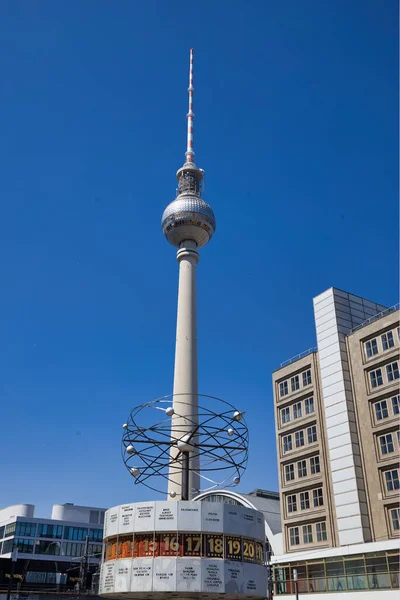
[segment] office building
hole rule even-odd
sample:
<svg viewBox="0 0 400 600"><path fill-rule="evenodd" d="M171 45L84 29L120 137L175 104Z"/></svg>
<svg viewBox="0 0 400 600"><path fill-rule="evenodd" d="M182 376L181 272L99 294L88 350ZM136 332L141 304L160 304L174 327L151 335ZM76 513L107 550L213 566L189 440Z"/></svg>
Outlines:
<svg viewBox="0 0 400 600"><path fill-rule="evenodd" d="M87 543L87 579L86 584L90 586L91 575L96 571L101 559L104 516L105 508L85 507L68 503L53 505L51 518L38 518L34 516L35 506L28 504L13 505L0 510L0 587L8 586L11 569L11 559L13 551L17 551L17 559L13 589L17 583L21 591L25 590L54 588L58 586L60 590L73 588L80 579L80 567Z"/></svg>
<svg viewBox="0 0 400 600"><path fill-rule="evenodd" d="M398 588L398 577L392 566L398 562L399 510L399 346L398 307L388 308L332 287L314 299L317 347L289 360L273 373L274 401L281 505L283 556L272 559L277 563L276 578L290 582L293 574L281 564L297 562L302 579L303 592L364 590ZM337 566L338 574L329 578L325 560L331 560L337 557L331 564ZM275 592L284 594L293 590L290 583L284 583ZM311 566L312 577L306 570L306 563L312 559L320 561L316 567ZM349 565L361 562L356 573L346 571ZM347 566L338 564L345 554L352 557ZM374 563L367 563L373 552L376 559ZM370 576L369 569L374 569L373 581Z"/></svg>

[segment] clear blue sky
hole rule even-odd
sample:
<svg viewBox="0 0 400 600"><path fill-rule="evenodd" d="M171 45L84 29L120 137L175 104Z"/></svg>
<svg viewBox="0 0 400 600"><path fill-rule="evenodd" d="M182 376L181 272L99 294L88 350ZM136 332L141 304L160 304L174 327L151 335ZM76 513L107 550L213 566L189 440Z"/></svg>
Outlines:
<svg viewBox="0 0 400 600"><path fill-rule="evenodd" d="M197 164L206 170L206 199L213 206L218 223L215 238L202 252L198 272L200 391L220 397L247 409L251 436L250 464L239 490L247 492L256 487L278 489L270 374L282 361L315 344L312 298L332 285L387 305L397 303L398 81L398 17L396 0L319 0L185 1L5 0L0 7L1 138L0 331L1 467L0 506L20 502L36 503L39 516L49 513L52 503L70 502L106 506L152 497L150 492L133 485L120 460L121 426L133 406L172 391L177 284L175 250L164 240L159 224L164 207L175 197L175 173L184 161L189 47L195 47L195 147Z"/></svg>

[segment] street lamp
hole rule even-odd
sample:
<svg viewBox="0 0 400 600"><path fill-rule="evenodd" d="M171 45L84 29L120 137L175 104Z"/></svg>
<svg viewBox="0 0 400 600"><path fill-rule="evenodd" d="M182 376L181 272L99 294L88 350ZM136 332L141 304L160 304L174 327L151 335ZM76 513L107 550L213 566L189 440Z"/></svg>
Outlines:
<svg viewBox="0 0 400 600"><path fill-rule="evenodd" d="M298 589L298 576L297 569L293 569L293 579L295 587L295 596L296 600L299 600Z"/></svg>

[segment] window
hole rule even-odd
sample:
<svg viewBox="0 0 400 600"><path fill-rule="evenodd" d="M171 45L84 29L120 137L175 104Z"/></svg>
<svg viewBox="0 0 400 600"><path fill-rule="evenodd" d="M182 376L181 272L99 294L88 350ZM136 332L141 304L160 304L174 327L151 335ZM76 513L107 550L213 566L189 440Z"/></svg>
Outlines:
<svg viewBox="0 0 400 600"><path fill-rule="evenodd" d="M307 465L306 460L302 460L297 463L298 471L298 476L299 478L306 477L307 475Z"/></svg>
<svg viewBox="0 0 400 600"><path fill-rule="evenodd" d="M81 541L85 539L88 534L88 530L87 528L83 528L73 527L66 526L64 529L64 538L70 540L74 540Z"/></svg>
<svg viewBox="0 0 400 600"><path fill-rule="evenodd" d="M71 556L75 557L82 556L84 547L84 544L80 543L72 542L64 542L62 545L62 555L65 556Z"/></svg>
<svg viewBox="0 0 400 600"><path fill-rule="evenodd" d="M313 397L311 397L306 399L305 400L305 414L309 414L314 412L314 401Z"/></svg>
<svg viewBox="0 0 400 600"><path fill-rule="evenodd" d="M299 528L297 527L293 527L289 529L290 537L290 546L299 545L300 542L299 537Z"/></svg>
<svg viewBox="0 0 400 600"><path fill-rule="evenodd" d="M288 385L287 381L285 381L280 383L280 397L286 396L288 393Z"/></svg>
<svg viewBox="0 0 400 600"><path fill-rule="evenodd" d="M288 511L289 513L298 511L297 510L297 499L296 495L289 495L287 498L288 507Z"/></svg>
<svg viewBox="0 0 400 600"><path fill-rule="evenodd" d="M321 523L316 523L316 527L317 541L325 541L327 540L326 523L324 522L319 522Z"/></svg>
<svg viewBox="0 0 400 600"><path fill-rule="evenodd" d="M317 434L316 427L315 425L308 428L307 429L308 443L310 444L317 441Z"/></svg>
<svg viewBox="0 0 400 600"><path fill-rule="evenodd" d="M35 554L57 555L55 556L61 555L61 542L57 541L37 540L35 547Z"/></svg>
<svg viewBox="0 0 400 600"><path fill-rule="evenodd" d="M400 411L399 406L399 402L400 396L398 395L391 398L392 403L393 413L395 415L399 414Z"/></svg>
<svg viewBox="0 0 400 600"><path fill-rule="evenodd" d="M16 525L15 532L15 536L35 537L36 533L36 523L33 523L18 521Z"/></svg>
<svg viewBox="0 0 400 600"><path fill-rule="evenodd" d="M292 450L292 436L290 435L288 435L283 437L283 449L284 453L285 453Z"/></svg>
<svg viewBox="0 0 400 600"><path fill-rule="evenodd" d="M300 418L302 415L302 406L301 402L299 402L293 405L293 413L294 419Z"/></svg>
<svg viewBox="0 0 400 600"><path fill-rule="evenodd" d="M14 534L16 529L16 522L8 524L5 527L5 532L4 537L7 537Z"/></svg>
<svg viewBox="0 0 400 600"><path fill-rule="evenodd" d="M369 358L377 354L378 350L376 338L373 339L368 341L367 341L365 345L367 357Z"/></svg>
<svg viewBox="0 0 400 600"><path fill-rule="evenodd" d="M394 531L399 531L399 516L400 510L399 508L395 508L390 511L391 515L392 527Z"/></svg>
<svg viewBox="0 0 400 600"><path fill-rule="evenodd" d="M285 480L288 481L294 480L295 477L294 472L294 465L292 464L288 465L285 465Z"/></svg>
<svg viewBox="0 0 400 600"><path fill-rule="evenodd" d="M295 432L295 439L296 447L299 447L304 446L304 432L302 431L297 431L299 432Z"/></svg>
<svg viewBox="0 0 400 600"><path fill-rule="evenodd" d="M290 408L289 407L281 409L281 420L282 424L290 422Z"/></svg>
<svg viewBox="0 0 400 600"><path fill-rule="evenodd" d="M315 474L320 473L320 460L318 455L310 458L310 466L311 474Z"/></svg>
<svg viewBox="0 0 400 600"><path fill-rule="evenodd" d="M386 366L387 375L389 383L391 381L393 381L399 379L399 376L398 361L396 361Z"/></svg>
<svg viewBox="0 0 400 600"><path fill-rule="evenodd" d="M384 435L379 438L381 451L382 455L385 455L394 452L393 438L391 433Z"/></svg>
<svg viewBox="0 0 400 600"><path fill-rule="evenodd" d="M296 376L292 377L291 380L291 391L294 392L300 388L299 377L297 374Z"/></svg>
<svg viewBox="0 0 400 600"><path fill-rule="evenodd" d="M5 526L1 526L0 529L0 538L1 540L4 536L4 534Z"/></svg>
<svg viewBox="0 0 400 600"><path fill-rule="evenodd" d="M394 347L394 340L392 331L389 331L381 336L383 351L387 350L390 348Z"/></svg>
<svg viewBox="0 0 400 600"><path fill-rule="evenodd" d="M378 369L371 371L370 374L371 388L375 388L383 384L382 373L382 371L379 367Z"/></svg>
<svg viewBox="0 0 400 600"><path fill-rule="evenodd" d="M35 541L28 539L22 539L14 538L14 540L9 540L13 542L13 548L18 550L18 552L32 554L33 552L33 542Z"/></svg>
<svg viewBox="0 0 400 600"><path fill-rule="evenodd" d="M313 539L312 534L312 525L304 525L303 528L303 544L312 543Z"/></svg>
<svg viewBox="0 0 400 600"><path fill-rule="evenodd" d="M387 403L385 399L381 401L374 404L375 410L376 420L381 420L388 417Z"/></svg>
<svg viewBox="0 0 400 600"><path fill-rule="evenodd" d="M62 537L63 527L58 525L44 524L39 524L38 527L38 537L51 538L61 539Z"/></svg>
<svg viewBox="0 0 400 600"><path fill-rule="evenodd" d="M394 470L386 471L385 474L385 479L386 487L387 491L391 491L398 490L399 488L399 470L397 469L392 469Z"/></svg>
<svg viewBox="0 0 400 600"><path fill-rule="evenodd" d="M323 506L323 492L322 488L318 488L313 490L313 501L314 507Z"/></svg>
<svg viewBox="0 0 400 600"><path fill-rule="evenodd" d="M303 384L303 387L310 385L312 382L311 374L311 370L308 370L302 373Z"/></svg>
<svg viewBox="0 0 400 600"><path fill-rule="evenodd" d="M89 541L100 542L104 541L103 540L103 530L101 529L91 529L89 532Z"/></svg>
<svg viewBox="0 0 400 600"><path fill-rule="evenodd" d="M308 491L304 492L301 492L300 495L300 506L301 510L305 510L310 508L310 504L309 493Z"/></svg>

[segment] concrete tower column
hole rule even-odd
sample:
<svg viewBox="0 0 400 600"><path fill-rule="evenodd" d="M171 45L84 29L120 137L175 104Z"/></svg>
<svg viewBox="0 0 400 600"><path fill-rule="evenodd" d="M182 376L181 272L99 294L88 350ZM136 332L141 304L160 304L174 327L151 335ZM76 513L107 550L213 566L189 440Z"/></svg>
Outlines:
<svg viewBox="0 0 400 600"><path fill-rule="evenodd" d="M175 413L172 419L172 436L179 439L188 434L192 434L195 430L198 419L198 366L197 343L196 292L196 266L199 260L196 243L185 239L177 253L177 258L179 265L179 277L175 361L173 395L174 393L173 406ZM182 456L175 446L171 450L171 458L176 459L176 463L171 465L168 491L170 497L180 498L182 494L183 484ZM198 493L200 485L199 470L199 457L192 451L189 455L189 498ZM190 440L196 441L196 434Z"/></svg>

